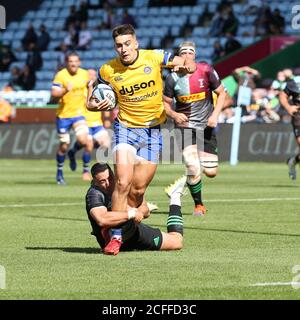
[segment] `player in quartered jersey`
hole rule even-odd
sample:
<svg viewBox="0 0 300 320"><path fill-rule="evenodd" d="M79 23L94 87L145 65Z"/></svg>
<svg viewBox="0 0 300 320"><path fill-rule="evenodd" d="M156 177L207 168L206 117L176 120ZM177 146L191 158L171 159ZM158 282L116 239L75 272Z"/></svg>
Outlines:
<svg viewBox="0 0 300 320"><path fill-rule="evenodd" d="M212 66L204 62L198 62L196 71L190 74L174 72L169 75L165 81L164 96L163 96L165 108L167 115L174 120L176 133L175 135L179 148L183 152L183 156L186 168L186 175L177 181L165 190L169 195L176 186L186 179L187 185L194 200L195 207L194 212L195 215L203 215L207 212L203 203L201 194L202 184L201 176L202 172L208 177L213 177L217 176L218 160L217 142L214 130L218 122L218 116L225 105L232 104L232 99L230 98L221 82L217 73ZM182 57L189 57L195 60L196 56L196 48L193 42L186 41L181 44L179 48L179 55ZM213 92L217 97L215 107L213 103ZM174 110L172 110L173 98L175 102Z"/></svg>
<svg viewBox="0 0 300 320"><path fill-rule="evenodd" d="M297 78L296 80L292 80L288 81L283 91L281 91L279 97L281 105L287 110L291 117L291 121L293 128L294 135L300 151L300 82ZM300 152L299 150L298 154L292 157L287 160L289 176L292 180L296 180L296 166L300 161Z"/></svg>
<svg viewBox="0 0 300 320"><path fill-rule="evenodd" d="M121 25L114 28L112 34L117 54L116 58L102 65L99 71L99 80L111 85L117 95L119 112L114 125L113 149L115 172L117 181L112 198L112 211L125 211L128 205L136 208L140 206L143 201L145 191L155 174L162 143L160 124L166 121L166 117L162 100L163 85L162 80L162 67L168 67L189 72L195 71L195 63L190 59L177 56L173 57L170 53L154 50L139 50L139 46L134 29L131 25ZM108 107L108 101L97 102L91 95L92 89L90 87L87 105L87 109L103 111Z"/></svg>
<svg viewBox="0 0 300 320"><path fill-rule="evenodd" d="M58 108L56 114L56 121L57 131L60 143L58 149L56 157L57 163L57 169L56 180L59 185L64 185L65 181L63 175L63 167L67 150L70 143L70 136L69 132L72 128L75 132L77 143L83 146L87 144L88 129L84 115L86 100L86 92L87 84L89 80L87 71L80 68L80 59L77 53L74 52L67 55L66 60L66 67L58 72L53 80L51 94L54 99L58 100Z"/></svg>

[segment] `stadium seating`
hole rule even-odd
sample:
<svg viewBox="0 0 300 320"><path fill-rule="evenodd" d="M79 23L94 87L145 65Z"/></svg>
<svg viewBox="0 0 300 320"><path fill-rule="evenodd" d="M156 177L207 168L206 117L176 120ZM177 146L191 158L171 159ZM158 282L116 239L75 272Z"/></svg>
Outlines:
<svg viewBox="0 0 300 320"><path fill-rule="evenodd" d="M213 14L221 0L197 0L195 6L173 6L149 7L150 0L133 0L128 12L135 17L137 24L137 33L141 48L163 48L165 38L171 38L172 42L168 50L178 47L179 43L187 39L195 41L197 45L199 58L211 62L212 47L214 42L219 39L223 44L226 38L209 38L209 26L202 24L201 17L205 10ZM48 50L42 53L43 61L43 68L37 74L36 90L50 90L51 81L56 70L59 52L55 51L67 34L63 29L65 21L69 14L69 6L74 5L79 6L80 0L44 0L37 11L28 11L21 21L15 21L10 23L2 36L2 43L12 43L12 47L16 52L19 67L24 65L28 53L20 51L22 37L31 22L37 30L41 23L45 24L51 35L51 40ZM89 9L88 29L92 31L93 39L90 50L80 52L83 67L90 68L98 68L103 62L114 57L113 43L110 30L94 31L106 13L104 9ZM256 17L243 15L248 6L247 0L242 3L233 4L234 11L240 22L237 38L243 46L247 46L259 39L253 37L253 23ZM287 21L291 17L291 9L295 2L290 2L288 5L278 0L266 0L272 9L279 8ZM0 76L0 86L5 85L10 76L10 72L3 72ZM189 27L192 31L184 37L184 27ZM115 13L119 15L123 14L124 8L118 8ZM27 96L23 93L14 101L23 101L23 96ZM286 29L290 34L295 32L290 25ZM93 0L89 3L97 5L99 0ZM30 93L30 101L35 101Z"/></svg>
<svg viewBox="0 0 300 320"><path fill-rule="evenodd" d="M48 90L44 90L26 91L21 90L17 91L13 91L9 92L0 91L0 96L6 100L10 103L15 105L17 106L22 105L35 106L37 107L46 105L50 100L50 91Z"/></svg>

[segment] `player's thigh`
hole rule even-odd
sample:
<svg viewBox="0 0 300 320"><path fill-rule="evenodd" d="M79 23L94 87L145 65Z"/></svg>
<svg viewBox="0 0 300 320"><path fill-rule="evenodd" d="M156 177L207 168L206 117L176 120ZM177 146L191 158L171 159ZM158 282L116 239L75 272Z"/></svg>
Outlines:
<svg viewBox="0 0 300 320"><path fill-rule="evenodd" d="M118 186L127 188L127 186L132 184L134 173L135 162L136 156L136 152L135 148L127 144L123 143L124 144L119 144L113 149L113 153L114 169L116 181L116 186L118 189Z"/></svg>
<svg viewBox="0 0 300 320"><path fill-rule="evenodd" d="M58 118L57 116L56 121L56 125L57 133L59 140L60 144L59 147L59 151L63 152L64 153L67 149L70 143L70 137L69 130L71 129L72 123L71 119L65 118Z"/></svg>
<svg viewBox="0 0 300 320"><path fill-rule="evenodd" d="M134 168L134 174L132 182L132 188L143 189L145 190L152 180L155 174L157 168L157 164L146 160L141 160L137 162L136 161Z"/></svg>
<svg viewBox="0 0 300 320"><path fill-rule="evenodd" d="M197 145L190 145L186 147L182 150L184 162L187 170L187 175L192 176L199 176L201 172L200 167L200 160L198 152Z"/></svg>
<svg viewBox="0 0 300 320"><path fill-rule="evenodd" d="M75 121L72 126L74 131L75 131L76 139L79 143L84 144L86 144L88 137L89 130L87 125L85 119L81 119L76 121Z"/></svg>
<svg viewBox="0 0 300 320"><path fill-rule="evenodd" d="M183 237L180 233L174 232L168 233L162 232L162 243L160 249L161 250L178 250L182 248L183 246Z"/></svg>
<svg viewBox="0 0 300 320"><path fill-rule="evenodd" d="M93 135L94 140L103 148L108 149L111 143L111 140L108 131L104 129L102 129Z"/></svg>

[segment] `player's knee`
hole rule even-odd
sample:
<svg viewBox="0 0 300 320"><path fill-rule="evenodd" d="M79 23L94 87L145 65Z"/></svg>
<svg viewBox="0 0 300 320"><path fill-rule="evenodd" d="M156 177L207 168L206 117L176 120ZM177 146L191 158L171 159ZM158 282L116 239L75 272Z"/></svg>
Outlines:
<svg viewBox="0 0 300 320"><path fill-rule="evenodd" d="M76 140L83 146L86 146L87 145L88 137L87 135L79 135L81 136L76 136Z"/></svg>
<svg viewBox="0 0 300 320"><path fill-rule="evenodd" d="M217 174L218 168L204 168L203 171L206 176L210 178L214 178Z"/></svg>
<svg viewBox="0 0 300 320"><path fill-rule="evenodd" d="M205 159L201 160L201 164L202 172L208 177L212 178L216 176L217 175L218 167L218 159L216 158L203 158Z"/></svg>
<svg viewBox="0 0 300 320"><path fill-rule="evenodd" d="M87 142L85 146L87 152L92 153L94 145L93 144L93 140L89 139L87 139Z"/></svg>
<svg viewBox="0 0 300 320"><path fill-rule="evenodd" d="M65 143L63 143L61 142L59 146L59 152L63 154L65 154L67 152L69 144Z"/></svg>
<svg viewBox="0 0 300 320"><path fill-rule="evenodd" d="M200 168L200 164L198 163L194 163L196 164L186 166L186 170L187 176L200 176L201 172Z"/></svg>
<svg viewBox="0 0 300 320"><path fill-rule="evenodd" d="M130 197L133 198L133 199L137 206L138 205L143 202L144 195L145 193L145 189L143 188L131 188L130 193Z"/></svg>
<svg viewBox="0 0 300 320"><path fill-rule="evenodd" d="M186 169L187 183L192 184L194 184L201 180L201 171L200 164L198 163L196 164L191 166L187 166Z"/></svg>
<svg viewBox="0 0 300 320"><path fill-rule="evenodd" d="M145 212L143 216L144 216L144 219L146 219L150 217L150 211L146 212Z"/></svg>
<svg viewBox="0 0 300 320"><path fill-rule="evenodd" d="M179 250L183 248L183 236L179 233L173 233L174 238L173 245L173 250Z"/></svg>
<svg viewBox="0 0 300 320"><path fill-rule="evenodd" d="M130 190L131 184L131 182L129 180L125 179L118 179L116 183L116 187L119 193L126 194L128 194Z"/></svg>

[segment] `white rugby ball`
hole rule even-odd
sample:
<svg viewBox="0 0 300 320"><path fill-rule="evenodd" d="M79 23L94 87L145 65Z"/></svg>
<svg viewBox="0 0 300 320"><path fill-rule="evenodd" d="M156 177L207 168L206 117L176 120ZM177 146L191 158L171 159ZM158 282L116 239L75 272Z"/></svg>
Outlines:
<svg viewBox="0 0 300 320"><path fill-rule="evenodd" d="M117 101L115 93L112 88L108 85L101 83L94 88L92 92L92 96L93 96L100 101L102 101L106 99L110 102L107 110L111 110L115 108L117 103Z"/></svg>

